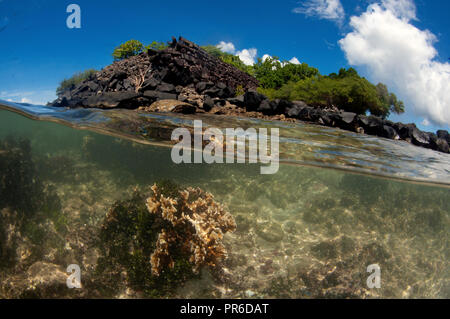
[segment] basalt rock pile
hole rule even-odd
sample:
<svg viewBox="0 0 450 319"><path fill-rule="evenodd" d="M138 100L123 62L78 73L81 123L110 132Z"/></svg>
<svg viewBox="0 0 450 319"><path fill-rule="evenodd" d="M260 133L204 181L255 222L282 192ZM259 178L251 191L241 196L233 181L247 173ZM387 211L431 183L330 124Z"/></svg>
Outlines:
<svg viewBox="0 0 450 319"><path fill-rule="evenodd" d="M115 62L74 87L62 93L51 105L65 107L134 108L145 105L150 105L155 101L168 99L186 101L190 101L189 96L199 94L213 98L228 98L234 96L236 87L241 86L245 90L258 87L258 81L246 73L212 56L195 44L180 37L178 41L174 38L168 48L160 51L149 50L136 56L123 60ZM201 101L195 106L202 107Z"/></svg>

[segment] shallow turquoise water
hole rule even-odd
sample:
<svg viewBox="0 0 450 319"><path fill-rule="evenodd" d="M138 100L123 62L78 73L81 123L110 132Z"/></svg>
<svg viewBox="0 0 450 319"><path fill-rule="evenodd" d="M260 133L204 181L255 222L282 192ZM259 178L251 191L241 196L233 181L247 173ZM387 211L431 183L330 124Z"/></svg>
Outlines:
<svg viewBox="0 0 450 319"><path fill-rule="evenodd" d="M280 169L275 175L260 175L260 164L173 164L170 155L170 131L179 126L191 127L193 118L156 115L140 115L127 111L69 111L13 105L1 102L10 110L0 110L0 141L8 141L8 136L29 141L31 161L29 166L23 146L9 147L7 142L0 143L0 175L3 179L3 194L14 195L10 201L0 200L2 216L0 227L1 252L4 262L0 264L0 297L66 297L81 298L104 297L273 298L355 297L360 298L450 298L449 252L450 156L403 143L311 125L204 116L203 120L207 125L219 127L280 127ZM233 215L237 225L237 231L225 234L223 240L228 252L219 275L205 267L199 275L186 278L157 296L150 292L151 286L141 291L129 283L129 269L118 275L116 285L110 286L98 265L103 259L95 241L106 215L115 202L129 199L136 188L148 196L150 185L159 180L170 180L184 187L199 187L208 192ZM83 288L69 290L61 280L69 264L80 264ZM377 264L381 270L381 288L367 287L367 266ZM56 195L61 205L53 205L50 199L43 205L18 205L43 196L31 180L40 181L46 199ZM7 179L17 179L14 188L4 187ZM1 166L1 157L17 166ZM18 161L7 156L19 153ZM61 272L60 277L54 275L55 271Z"/></svg>

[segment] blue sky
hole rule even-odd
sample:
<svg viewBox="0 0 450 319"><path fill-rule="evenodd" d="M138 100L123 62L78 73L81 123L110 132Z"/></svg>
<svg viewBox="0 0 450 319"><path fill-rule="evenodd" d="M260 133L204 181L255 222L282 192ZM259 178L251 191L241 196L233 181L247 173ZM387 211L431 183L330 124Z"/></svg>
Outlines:
<svg viewBox="0 0 450 319"><path fill-rule="evenodd" d="M154 40L167 41L173 36L181 35L201 45L224 42L234 47L233 53L249 56L256 51L258 56L275 55L284 60L295 58L318 68L323 75L335 72L340 68L352 66L373 82L383 81L405 102L407 111L404 115L390 117L394 121L414 122L423 129L432 131L438 128L448 128L450 121L449 108L449 82L450 64L450 24L448 16L450 1L426 0L366 0L242 1L152 1L36 0L0 0L0 98L34 103L44 103L55 98L54 92L60 81L76 72L89 68L101 69L112 62L111 53L116 46L132 38L148 43ZM81 8L81 29L69 29L66 25L66 6L76 2Z"/></svg>

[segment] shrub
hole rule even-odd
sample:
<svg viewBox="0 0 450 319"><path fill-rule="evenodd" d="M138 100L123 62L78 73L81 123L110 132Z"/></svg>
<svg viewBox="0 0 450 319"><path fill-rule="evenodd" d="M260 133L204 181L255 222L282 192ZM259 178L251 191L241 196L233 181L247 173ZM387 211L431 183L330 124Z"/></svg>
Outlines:
<svg viewBox="0 0 450 319"><path fill-rule="evenodd" d="M153 41L152 43L146 46L145 47L146 50L150 49L155 50L163 50L167 48L168 47L167 44L161 42Z"/></svg>
<svg viewBox="0 0 450 319"><path fill-rule="evenodd" d="M67 90L71 90L75 88L75 86L82 82L83 81L88 79L92 77L97 71L98 70L93 69L89 69L84 71L75 73L72 77L63 80L58 87L56 91L56 93L58 96L62 94Z"/></svg>

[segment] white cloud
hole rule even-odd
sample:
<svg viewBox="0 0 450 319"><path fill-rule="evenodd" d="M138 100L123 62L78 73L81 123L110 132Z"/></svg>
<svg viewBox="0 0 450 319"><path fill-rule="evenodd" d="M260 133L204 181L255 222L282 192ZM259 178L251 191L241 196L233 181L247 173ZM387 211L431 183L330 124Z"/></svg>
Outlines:
<svg viewBox="0 0 450 319"><path fill-rule="evenodd" d="M388 10L389 11L395 14L397 17L408 20L415 20L417 19L416 14L416 8L415 3L411 0L382 0L382 6Z"/></svg>
<svg viewBox="0 0 450 319"><path fill-rule="evenodd" d="M239 51L235 54L240 58L243 63L247 65L251 65L255 64L255 60L257 55L257 50L256 48L253 48L249 49L245 49L241 51Z"/></svg>
<svg viewBox="0 0 450 319"><path fill-rule="evenodd" d="M333 20L339 23L342 23L345 17L345 12L340 0L307 0L302 3L301 6L293 9L293 12L303 14L307 16L317 17L321 19Z"/></svg>
<svg viewBox="0 0 450 319"><path fill-rule="evenodd" d="M263 62L269 58L270 58L272 57L268 54L264 54L262 58L262 60Z"/></svg>
<svg viewBox="0 0 450 319"><path fill-rule="evenodd" d="M289 60L290 61L285 61L281 62L280 60L275 60L279 62L280 62L282 67L289 63L296 64L301 64L299 60L295 57L294 57ZM272 59L275 57L268 55L270 54L264 54L262 58L262 60L263 62L269 58L273 58ZM275 69L275 68L276 67L272 68Z"/></svg>
<svg viewBox="0 0 450 319"><path fill-rule="evenodd" d="M249 65L254 65L256 61L257 55L257 50L256 48L252 48L250 49L244 49L240 51L237 51L235 55L239 57L244 64ZM228 53L232 53L232 51L235 52L235 47L233 43L229 42L227 43L223 41L222 41L217 45L215 46L222 50L220 51L226 52L228 52L224 50L229 49ZM290 63L296 64L300 64L300 62L295 56L288 61ZM273 58L272 56L268 54L263 54L262 59L263 63L267 58ZM284 66L285 61L281 64Z"/></svg>
<svg viewBox="0 0 450 319"><path fill-rule="evenodd" d="M353 16L349 24L354 29L338 42L351 65L367 67L372 81L384 83L396 91L401 99L405 101L406 108L412 108L415 113L437 124L450 124L450 114L448 106L450 102L450 64L436 61L437 52L433 45L437 39L430 31L417 28L409 22L416 17L414 2L403 0L382 0L382 2L369 5L367 11L358 16Z"/></svg>
<svg viewBox="0 0 450 319"><path fill-rule="evenodd" d="M424 119L421 124L425 126L429 126L431 124L429 120L428 119Z"/></svg>
<svg viewBox="0 0 450 319"><path fill-rule="evenodd" d="M301 64L299 60L295 57L294 57L288 61L291 63L294 64Z"/></svg>
<svg viewBox="0 0 450 319"><path fill-rule="evenodd" d="M221 41L220 43L215 46L220 49L222 51L227 53L234 54L236 50L234 44L231 42L227 42Z"/></svg>

